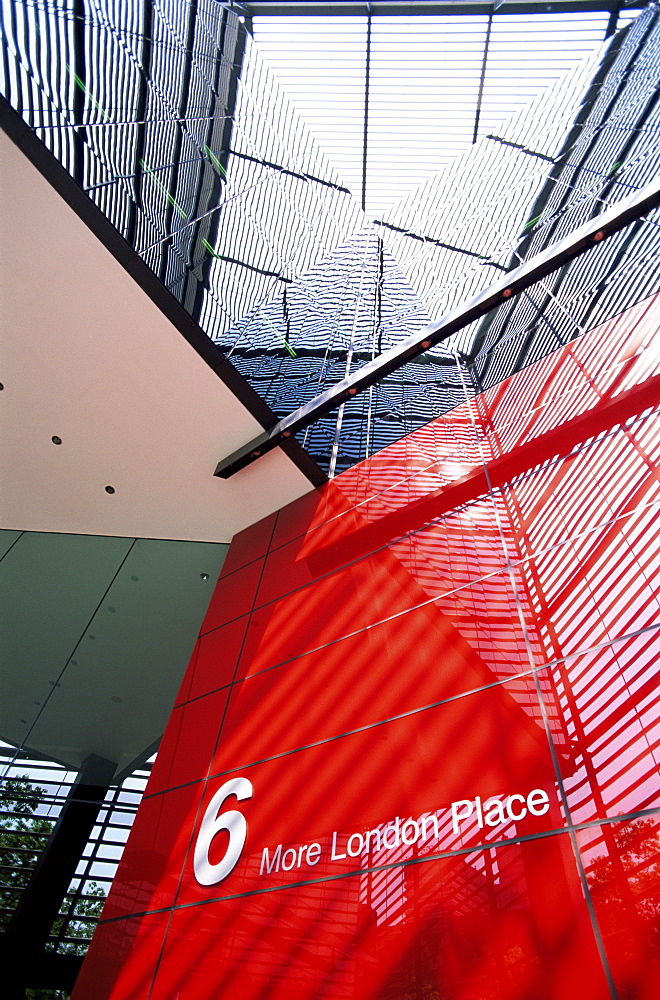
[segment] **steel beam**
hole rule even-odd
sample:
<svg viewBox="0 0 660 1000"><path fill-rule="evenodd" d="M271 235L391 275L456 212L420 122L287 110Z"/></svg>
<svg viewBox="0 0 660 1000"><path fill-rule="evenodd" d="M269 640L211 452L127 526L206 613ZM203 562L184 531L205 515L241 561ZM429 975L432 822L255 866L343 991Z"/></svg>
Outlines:
<svg viewBox="0 0 660 1000"><path fill-rule="evenodd" d="M265 431L252 441L220 461L214 475L227 479L278 445L286 444L293 435L353 398L388 375L486 314L646 214L660 205L660 176L644 188L616 204L583 225L562 240L508 273L470 300L378 356Z"/></svg>
<svg viewBox="0 0 660 1000"><path fill-rule="evenodd" d="M328 0L301 2L288 2L281 0L263 0L259 2L241 4L243 12L252 18L260 16L305 16L355 16L366 17L370 11L372 16L467 16L472 15L486 17L493 13L493 3L480 0L413 0L405 3L400 0L375 0L369 4L365 2L335 2ZM549 3L543 2L525 2L521 0L506 0L497 8L496 13L520 15L529 14L601 12L611 13L620 7L620 0L553 0ZM630 4L627 10L640 9L646 5L642 0ZM235 5L235 13L241 13Z"/></svg>

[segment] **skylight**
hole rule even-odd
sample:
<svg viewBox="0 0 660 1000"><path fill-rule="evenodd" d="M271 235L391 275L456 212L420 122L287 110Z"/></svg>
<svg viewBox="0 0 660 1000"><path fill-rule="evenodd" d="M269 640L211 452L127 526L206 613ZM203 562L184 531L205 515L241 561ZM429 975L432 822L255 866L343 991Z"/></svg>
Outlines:
<svg viewBox="0 0 660 1000"><path fill-rule="evenodd" d="M373 16L370 24L367 16L255 16L254 37L263 56L351 192L361 201L364 187L366 214L376 219L474 141L497 130L498 126L594 51L605 38L610 17L605 11L574 14L507 14L501 10L494 15L434 16ZM619 17L619 28L634 14ZM365 96L367 110L366 153L365 157Z"/></svg>

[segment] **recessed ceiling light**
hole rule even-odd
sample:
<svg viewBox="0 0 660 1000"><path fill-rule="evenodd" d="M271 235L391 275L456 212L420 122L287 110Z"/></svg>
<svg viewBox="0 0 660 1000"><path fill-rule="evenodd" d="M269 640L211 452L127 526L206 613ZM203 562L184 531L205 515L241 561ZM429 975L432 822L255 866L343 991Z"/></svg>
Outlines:
<svg viewBox="0 0 660 1000"><path fill-rule="evenodd" d="M53 435L51 439L53 444L57 445L61 445L62 444L62 440L59 436L55 435Z"/></svg>
<svg viewBox="0 0 660 1000"><path fill-rule="evenodd" d="M209 578L209 574L207 573L201 573L200 576L202 580L208 580Z"/></svg>
<svg viewBox="0 0 660 1000"><path fill-rule="evenodd" d="M114 487L110 485L106 485L105 487L105 491L109 494L113 494L115 493L115 489Z"/></svg>

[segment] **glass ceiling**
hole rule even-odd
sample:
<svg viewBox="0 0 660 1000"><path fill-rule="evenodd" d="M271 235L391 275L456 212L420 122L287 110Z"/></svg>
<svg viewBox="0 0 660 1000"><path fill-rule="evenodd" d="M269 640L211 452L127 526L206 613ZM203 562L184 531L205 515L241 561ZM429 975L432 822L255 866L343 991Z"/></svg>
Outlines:
<svg viewBox="0 0 660 1000"><path fill-rule="evenodd" d="M499 129L500 125L596 50L608 34L610 15L605 11L574 13L507 13L504 3L494 15L473 15L353 16L254 16L253 35L261 53L348 188L362 202L369 218L377 218L477 139ZM635 16L628 10L617 18L619 28Z"/></svg>
<svg viewBox="0 0 660 1000"><path fill-rule="evenodd" d="M273 6L299 10L302 5L223 4L213 0L0 0L4 49L0 78L7 100L137 254L268 405L276 419L287 415L562 237L647 183L660 169L660 12L652 5L614 35L617 13L506 13L507 5L477 13L385 15L338 17L275 16ZM658 224L654 213L574 262L408 364L305 430L298 440L330 475L347 468L462 401L467 370L475 394L658 289Z"/></svg>

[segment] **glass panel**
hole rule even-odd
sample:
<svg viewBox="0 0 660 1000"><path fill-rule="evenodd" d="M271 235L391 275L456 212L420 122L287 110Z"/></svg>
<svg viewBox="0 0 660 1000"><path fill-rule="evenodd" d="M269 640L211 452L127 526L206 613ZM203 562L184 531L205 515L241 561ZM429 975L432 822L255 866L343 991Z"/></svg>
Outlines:
<svg viewBox="0 0 660 1000"><path fill-rule="evenodd" d="M435 40L419 29L427 18L373 18L366 188L381 200L379 213L360 211L361 192L333 166L340 149L324 154L278 83L240 18L215 0L183 5L65 2L49 6L3 1L6 54L0 65L0 83L11 104L160 280L280 418L484 288L656 175L658 164L653 140L660 110L653 100L658 41L649 9L583 63L574 56L594 44L595 17L536 15L524 48L553 52L553 72L572 63L571 73L493 132L501 85L502 60L510 44L520 60L519 15L443 17L427 20ZM395 372L300 434L302 444L333 476L548 353L657 291L657 224L650 218L639 222ZM435 137L431 163L402 136L419 116L428 116L427 89L447 100L437 52L450 59L455 126L467 148L442 170ZM352 77L365 77L364 17L335 29L359 43L345 54ZM394 180L390 209L383 203L380 177ZM404 178L408 161L422 170L416 186ZM333 120L341 102L333 74ZM430 44L434 49L433 72L424 67ZM362 96L356 112L364 139ZM387 175L376 165L384 150Z"/></svg>

